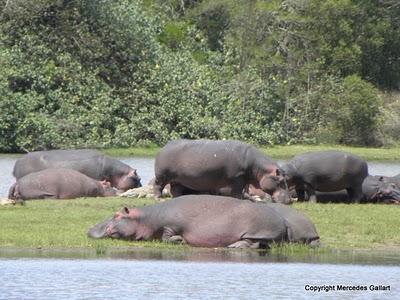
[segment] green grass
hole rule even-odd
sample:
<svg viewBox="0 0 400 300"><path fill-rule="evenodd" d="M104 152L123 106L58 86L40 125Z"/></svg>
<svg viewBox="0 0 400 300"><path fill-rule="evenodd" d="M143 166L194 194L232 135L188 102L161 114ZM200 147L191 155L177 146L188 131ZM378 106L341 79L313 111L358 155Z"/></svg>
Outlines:
<svg viewBox="0 0 400 300"><path fill-rule="evenodd" d="M89 227L109 217L124 206L132 207L157 203L152 199L112 198L84 198L73 200L46 200L28 201L25 206L0 206L0 247L13 248L87 248L94 249L98 254L102 254L108 249L124 247L145 247L165 249L185 249L189 246L174 245L165 243L149 241L145 242L134 242L108 239L102 240L89 239L86 234ZM323 246L329 249L357 249L400 250L400 245L400 206L378 205L369 204L365 205L353 204L323 204L295 203L294 207L306 213L314 222L320 235ZM274 251L283 251L287 253L301 252L309 248L300 245L296 246L287 245L282 247L276 247Z"/></svg>
<svg viewBox="0 0 400 300"><path fill-rule="evenodd" d="M356 147L337 145L291 145L287 146L282 146L260 147L265 153L275 159L288 159L298 154L310 151L337 150L345 151L356 154L369 161L395 161L400 160L400 147L384 148L374 148ZM161 148L153 145L148 147L120 148L112 148L103 150L104 153L114 156L137 156L152 157L156 155Z"/></svg>

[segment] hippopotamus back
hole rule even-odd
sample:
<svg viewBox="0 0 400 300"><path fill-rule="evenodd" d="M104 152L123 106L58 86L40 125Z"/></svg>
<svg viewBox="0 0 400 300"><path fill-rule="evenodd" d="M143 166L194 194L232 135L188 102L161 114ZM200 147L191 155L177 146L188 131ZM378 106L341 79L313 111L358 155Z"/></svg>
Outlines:
<svg viewBox="0 0 400 300"><path fill-rule="evenodd" d="M155 195L159 197L164 186L169 183L171 184L171 192L174 197L182 195L184 191L189 191L238 197L242 199L245 186L250 183L274 196L281 201L289 200L282 181L284 178L278 164L253 146L239 141L229 140L225 141L205 140L178 140L170 142L161 149L155 160L155 174L156 178L154 187Z"/></svg>
<svg viewBox="0 0 400 300"><path fill-rule="evenodd" d="M28 174L50 168L62 168L75 170L92 178L98 180L106 180L110 182L112 186L122 190L126 190L141 186L140 178L134 169L116 159L104 155L100 152L95 150L78 149L80 150L56 150L32 152L23 156L16 161L13 171L13 175L18 179Z"/></svg>
<svg viewBox="0 0 400 300"><path fill-rule="evenodd" d="M17 181L11 188L9 194L9 198L14 199L30 200L31 199L45 199L49 198L56 199L71 199L81 197L99 197L116 195L110 187L106 188L102 183L91 178L77 171L70 169L57 168L55 169L45 169L37 172L31 173L17 180Z"/></svg>
<svg viewBox="0 0 400 300"><path fill-rule="evenodd" d="M80 150L62 150L40 151L31 152L23 156L17 160L14 166L13 173L14 177L18 179L30 173L36 172L44 169L53 168L64 168L76 170L92 178L100 180L102 175L102 170L104 166L104 155L98 151L82 149Z"/></svg>

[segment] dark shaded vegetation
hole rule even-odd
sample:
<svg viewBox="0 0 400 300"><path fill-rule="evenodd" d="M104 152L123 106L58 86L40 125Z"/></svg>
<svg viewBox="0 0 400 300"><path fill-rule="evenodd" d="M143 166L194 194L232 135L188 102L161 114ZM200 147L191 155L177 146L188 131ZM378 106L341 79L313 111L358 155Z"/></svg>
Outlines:
<svg viewBox="0 0 400 300"><path fill-rule="evenodd" d="M400 134L398 89L400 82L400 5L394 0L276 0L272 1L250 0L142 0L37 0L0 0L0 152L11 152L70 147L127 147L135 145L162 144L173 138L234 138L262 145L305 143L335 143L370 146L398 144Z"/></svg>

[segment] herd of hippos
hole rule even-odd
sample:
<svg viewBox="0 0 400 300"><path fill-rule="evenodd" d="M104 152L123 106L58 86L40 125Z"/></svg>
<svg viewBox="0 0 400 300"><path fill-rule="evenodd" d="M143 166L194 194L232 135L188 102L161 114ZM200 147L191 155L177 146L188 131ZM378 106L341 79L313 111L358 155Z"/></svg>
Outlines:
<svg viewBox="0 0 400 300"><path fill-rule="evenodd" d="M87 235L93 238L118 238L132 240L147 240L156 239L169 242L183 242L195 247L265 248L272 243L295 242L319 245L319 236L313 223L306 215L288 205L294 200L315 202L325 199L339 199L352 202L400 203L400 174L393 177L368 175L368 163L354 154L338 151L307 152L296 156L281 167L255 147L239 141L189 140L176 140L170 142L161 149L155 160L155 177L151 182L155 199L161 198L166 187L174 199L140 208L124 208L112 217L90 228ZM95 150L52 150L28 153L17 160L13 171L16 181L9 190L9 199L18 200L41 199L68 199L80 197L93 197L116 196L125 191L141 187L141 180L136 170L116 159L106 156Z"/></svg>

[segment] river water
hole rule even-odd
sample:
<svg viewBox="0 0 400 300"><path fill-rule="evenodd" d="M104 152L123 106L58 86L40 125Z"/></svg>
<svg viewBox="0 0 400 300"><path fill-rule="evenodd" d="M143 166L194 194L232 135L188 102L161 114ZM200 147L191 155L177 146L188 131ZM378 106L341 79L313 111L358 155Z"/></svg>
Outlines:
<svg viewBox="0 0 400 300"><path fill-rule="evenodd" d="M294 263L261 263L197 262L140 260L97 259L93 260L70 259L0 259L0 299L19 299L124 299L307 299L311 298L328 299L400 299L400 267L395 266Z"/></svg>

